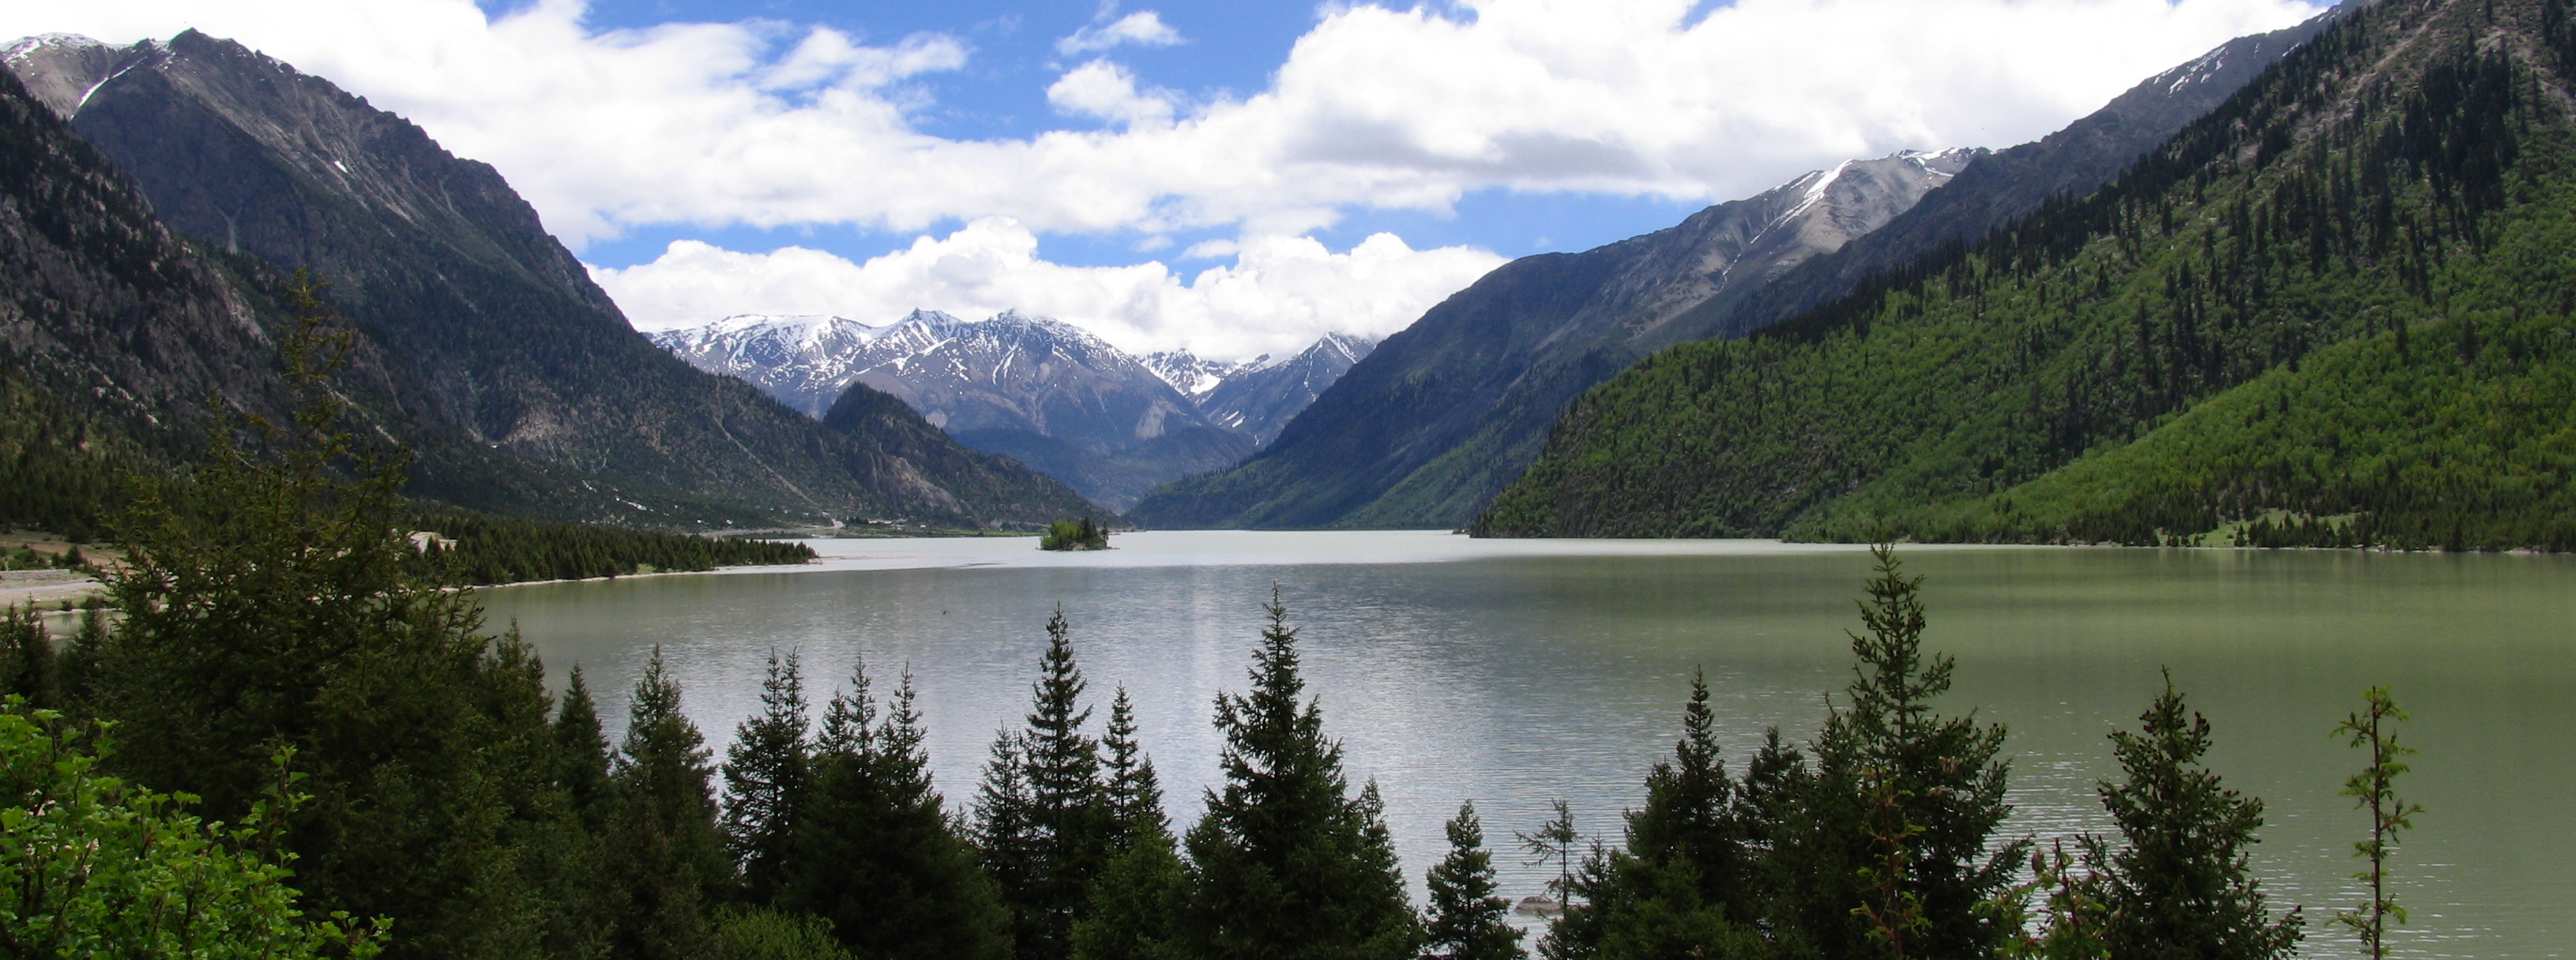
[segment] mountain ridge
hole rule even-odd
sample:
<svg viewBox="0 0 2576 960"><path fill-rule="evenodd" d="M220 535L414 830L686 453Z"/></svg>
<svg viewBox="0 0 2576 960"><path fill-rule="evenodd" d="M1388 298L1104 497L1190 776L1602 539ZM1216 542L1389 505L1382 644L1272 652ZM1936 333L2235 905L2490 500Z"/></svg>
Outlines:
<svg viewBox="0 0 2576 960"><path fill-rule="evenodd" d="M2568 0L2385 0L2358 7L2092 197L2053 203L1984 243L1915 266L1885 283L1742 340L1687 344L1661 353L1587 394L1557 426L1545 457L1477 520L1477 533L1518 536L1704 536L2476 549L2576 549L2576 465L2565 438L2576 434L2576 270L2563 255L2576 240L2576 13Z"/></svg>
<svg viewBox="0 0 2576 960"><path fill-rule="evenodd" d="M1509 263L1427 314L1302 414L1328 424L1304 439L1294 423L1277 442L1229 474L1178 482L1138 503L1135 520L1155 526L1347 527L1461 527L1538 456L1551 424L1581 392L1656 350L1687 341L1743 334L1745 315L1775 319L1796 288L1813 284L1843 290L1926 251L1978 237L2049 197L2105 180L2253 73L2246 65L2294 46L2301 27L2219 46L2222 69L2194 71L2209 54L2143 82L2109 105L2036 144L1976 155L1941 185L1839 246L1807 245L1806 255L1756 271L1756 282L1713 289L1694 281L1687 244L1652 239L1688 237L1714 220L1759 224L1755 205L1826 178L1821 170L1754 197L1706 208L1675 227L1575 254L1548 254ZM1614 280L1591 267L1555 265L1544 256L1619 260L1631 280ZM1543 341L1545 345L1515 354L1475 342L1479 339ZM1652 264L1641 247L1675 247L1661 264ZM1579 297L1539 287L1565 283L1589 285ZM1661 304L1639 296L1646 288L1666 291Z"/></svg>
<svg viewBox="0 0 2576 960"><path fill-rule="evenodd" d="M477 446L511 455L542 471L559 469L802 522L899 513L968 526L1034 525L1095 508L1059 485L997 458L946 459L973 476L935 477L890 452L885 438L837 434L734 381L701 374L646 343L491 166L451 155L414 125L310 75L233 43L188 30L168 41L139 44L110 59L108 76L92 81L101 61L94 49L45 58L42 43L13 44L9 68L53 90L82 89L70 126L142 190L159 222L223 251L323 275L339 308L420 379L426 416L463 432ZM899 439L899 446L947 442L928 436ZM886 423L884 428L936 433L929 426ZM984 490L980 499L947 493L949 487Z"/></svg>

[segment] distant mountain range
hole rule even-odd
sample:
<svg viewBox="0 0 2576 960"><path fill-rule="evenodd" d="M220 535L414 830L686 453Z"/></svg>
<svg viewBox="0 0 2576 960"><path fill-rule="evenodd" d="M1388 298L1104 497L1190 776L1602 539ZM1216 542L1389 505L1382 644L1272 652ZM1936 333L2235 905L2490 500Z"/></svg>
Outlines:
<svg viewBox="0 0 2576 960"><path fill-rule="evenodd" d="M5 239L17 260L0 280L19 309L9 320L7 375L33 403L123 434L165 462L183 458L207 393L247 410L274 410L278 295L288 270L311 269L365 340L345 387L384 434L416 449L413 493L448 503L527 515L662 526L811 522L856 517L982 527L1030 526L1099 509L1060 484L1002 458L969 451L916 415L866 404L839 429L783 406L738 381L699 372L647 342L490 166L450 155L417 127L329 84L234 43L193 32L123 48L56 34L7 47L8 141L30 160L9 170L20 219Z"/></svg>
<svg viewBox="0 0 2576 960"><path fill-rule="evenodd" d="M1277 441L1232 471L1176 482L1135 504L1131 519L1156 527L1459 527L1538 457L1550 426L1577 396L1658 349L1685 342L1742 335L1849 292L1859 284L1941 249L1974 241L2059 197L2087 193L2220 102L2331 20L2330 14L2296 28L2238 40L2136 87L2097 112L2036 143L1996 153L1974 150L1895 154L1812 173L1759 195L1706 208L1675 227L1580 253L1532 256L1499 267L1385 342L1282 431Z"/></svg>
<svg viewBox="0 0 2576 960"><path fill-rule="evenodd" d="M739 315L702 326L659 332L651 340L698 369L742 379L792 408L820 417L854 385L887 392L973 449L1009 456L1064 482L1094 501L1119 510L1164 481L1229 468L1270 437L1370 348L1370 340L1332 335L1290 358L1229 364L1205 361L1183 352L1156 353L1140 361L1071 323L1008 312L974 323L938 311L918 311L882 327L830 315Z"/></svg>

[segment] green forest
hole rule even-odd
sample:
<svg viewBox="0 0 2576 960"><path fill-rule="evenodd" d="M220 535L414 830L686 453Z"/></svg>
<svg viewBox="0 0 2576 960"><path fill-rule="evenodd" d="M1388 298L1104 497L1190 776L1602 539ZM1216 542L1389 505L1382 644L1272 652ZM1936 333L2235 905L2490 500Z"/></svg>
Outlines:
<svg viewBox="0 0 2576 960"><path fill-rule="evenodd" d="M2566 0L2480 3L2395 0L2362 6L2097 194L2058 202L1979 245L1919 264L1841 302L1741 341L1687 344L1653 356L1581 398L1555 428L1547 454L1477 520L1487 535L1766 536L1854 541L1892 535L1923 540L2481 549L2576 549L2576 404L2576 141L2565 80L2576 61L2576 26Z"/></svg>
<svg viewBox="0 0 2576 960"><path fill-rule="evenodd" d="M916 686L858 668L812 697L794 651L772 652L758 715L741 723L719 758L657 653L633 689L623 737L613 746L577 667L559 695L515 632L489 633L472 592L450 590L418 562L399 465L353 444L316 372L295 368L306 404L257 456L216 435L196 482L165 494L146 489L118 527L110 601L57 646L29 610L0 615L0 770L11 789L0 819L0 939L11 956L815 958L1512 958L1533 948L1505 919L1483 823L1469 802L1448 825L1449 854L1424 872L1428 903L1414 907L1374 783L1354 784L1301 671L1297 626L1274 591L1241 691L1216 698L1221 774L1195 824L1172 824L1123 689L1099 716L1062 614L1048 621L1024 725L997 733L975 796L955 805L932 788ZM2250 866L2263 809L2201 764L2214 732L2171 686L2107 745L2123 772L2097 789L2117 834L2060 838L2044 849L2006 835L2007 731L1940 705L1956 665L1923 645L1922 585L1881 545L1852 636L1854 675L1811 740L1791 743L1777 731L1733 772L1720 754L1704 680L1688 691L1672 753L1643 773L1644 799L1613 835L1586 834L1565 813L1518 839L1558 864L1563 909L1533 946L1544 958L2285 957L2303 941L2307 914L2270 903ZM2380 689L2336 729L2356 748L2356 865L2382 878L2416 810L2395 789L2405 769L2394 701ZM2399 905L2377 894L2338 915L2379 956Z"/></svg>

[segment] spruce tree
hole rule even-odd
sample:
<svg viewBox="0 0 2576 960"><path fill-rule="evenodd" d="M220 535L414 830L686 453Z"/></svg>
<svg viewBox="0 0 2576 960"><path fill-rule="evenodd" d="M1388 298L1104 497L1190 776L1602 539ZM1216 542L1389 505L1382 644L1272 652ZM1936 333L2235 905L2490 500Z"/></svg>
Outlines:
<svg viewBox="0 0 2576 960"><path fill-rule="evenodd" d="M624 960L678 960L702 955L710 948L710 911L727 897L732 872L724 853L711 781L715 771L701 733L681 711L681 690L669 677L658 645L634 688L627 731L610 774L617 801L607 837L614 869L626 902L615 933L613 955Z"/></svg>
<svg viewBox="0 0 2576 960"><path fill-rule="evenodd" d="M1087 687L1072 653L1067 622L1059 608L1045 625L1049 640L1024 731L999 736L978 813L978 837L985 865L997 880L1014 915L1016 955L1024 960L1061 960L1068 955L1070 929L1082 909L1091 882L1108 859L1114 829L1102 774L1098 743L1082 732L1091 714L1080 700Z"/></svg>
<svg viewBox="0 0 2576 960"><path fill-rule="evenodd" d="M537 950L561 879L531 873L542 860L526 848L568 812L548 799L554 755L544 748L546 693L530 673L533 657L485 634L474 597L413 575L400 454L367 446L343 422L347 406L327 376L354 346L354 333L331 327L311 286L289 291L302 318L280 345L299 402L286 420L213 416L204 458L186 484L166 488L135 481L116 527L126 562L103 573L116 614L114 629L84 630L68 664L80 710L116 722L123 747L110 765L128 780L197 795L208 820L238 821L272 784L275 750L291 746L313 801L297 809L284 833L306 901L317 910L392 917L399 931L388 956L525 956Z"/></svg>
<svg viewBox="0 0 2576 960"><path fill-rule="evenodd" d="M559 765L558 781L564 785L571 805L583 822L594 832L602 829L608 812L610 796L609 775L612 759L597 712L596 703L589 692L581 666L573 666L552 727Z"/></svg>
<svg viewBox="0 0 2576 960"><path fill-rule="evenodd" d="M761 697L764 712L741 722L722 769L725 786L724 826L727 851L739 868L744 897L756 905L773 902L781 885L781 868L807 784L810 746L807 735L810 724L797 654L791 651L782 658L774 649L769 656Z"/></svg>
<svg viewBox="0 0 2576 960"><path fill-rule="evenodd" d="M1174 917L1181 910L1184 876L1153 765L1137 740L1132 704L1123 686L1115 694L1102 742L1106 802L1112 828L1110 857L1089 887L1085 913L1070 929L1071 956L1079 960L1156 960L1179 957Z"/></svg>
<svg viewBox="0 0 2576 960"><path fill-rule="evenodd" d="M1132 847L1140 838L1157 834L1169 838L1169 820L1162 806L1162 794L1155 769L1137 739L1132 703L1123 685L1115 693L1101 745L1105 803L1110 821L1112 853Z"/></svg>
<svg viewBox="0 0 2576 960"><path fill-rule="evenodd" d="M933 788L911 678L907 673L881 717L862 663L854 667L848 686L828 701L815 749L810 785L785 862L781 908L815 915L831 923L833 935L858 956L896 960L1002 960L1010 955L1009 916L969 845L958 835Z"/></svg>
<svg viewBox="0 0 2576 960"><path fill-rule="evenodd" d="M1771 845L1773 900L1765 925L1820 952L1838 956L1964 956L1988 953L2012 934L1979 913L1979 906L2006 889L2028 843L1994 844L1993 837L2008 812L2002 727L1936 713L1932 701L1950 688L1953 661L1921 649L1926 620L1919 577L1906 577L1890 545L1873 547L1875 577L1867 584L1868 600L1860 605L1865 632L1850 635L1857 664L1846 704L1833 710L1812 746L1813 769L1800 784L1786 827Z"/></svg>
<svg viewBox="0 0 2576 960"><path fill-rule="evenodd" d="M1628 814L1626 850L1600 852L1588 860L1576 888L1584 902L1566 904L1542 948L1552 957L1622 958L1679 955L1725 957L1750 955L1755 941L1748 927L1729 914L1751 915L1742 894L1751 886L1735 816L1734 787L1720 763L1705 676L1697 673L1683 711L1683 733L1670 759L1657 761L1646 779L1646 803Z"/></svg>
<svg viewBox="0 0 2576 960"><path fill-rule="evenodd" d="M1205 796L1206 813L1186 838L1190 890L1181 935L1190 953L1207 958L1396 958L1410 955L1420 935L1378 807L1374 783L1352 797L1341 764L1341 747L1323 736L1320 705L1306 699L1295 645L1297 634L1274 590L1247 694L1219 694L1215 723L1226 740L1219 759L1226 783Z"/></svg>
<svg viewBox="0 0 2576 960"><path fill-rule="evenodd" d="M2114 751L2125 773L2124 783L2103 782L2097 789L2124 842L2098 866L2103 874L2103 941L2112 956L2206 960L2274 960L2292 955L2300 938L2301 917L2296 909L2277 918L2268 912L2247 851L2263 822L2261 801L2220 786L2220 777L2199 764L2210 743L2210 723L2196 711L2189 711L2167 674L2165 689L2141 717L2141 730L2113 732Z"/></svg>
<svg viewBox="0 0 2576 960"><path fill-rule="evenodd" d="M1483 831L1472 802L1463 802L1458 815L1443 826L1451 849L1447 856L1426 874L1430 913L1424 928L1425 960L1516 960L1527 955L1519 944L1525 934L1503 922L1511 902L1496 893L1497 885L1490 853L1484 849Z"/></svg>

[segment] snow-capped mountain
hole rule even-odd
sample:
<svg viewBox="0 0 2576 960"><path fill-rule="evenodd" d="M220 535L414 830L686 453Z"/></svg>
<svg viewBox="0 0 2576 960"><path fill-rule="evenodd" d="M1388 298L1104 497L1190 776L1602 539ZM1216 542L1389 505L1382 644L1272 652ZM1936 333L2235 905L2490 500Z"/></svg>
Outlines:
<svg viewBox="0 0 2576 960"><path fill-rule="evenodd" d="M750 382L791 407L819 417L854 382L897 396L971 448L1013 456L1112 509L1122 509L1151 488L1172 479L1229 467L1254 450L1373 344L1365 339L1334 336L1288 359L1231 363L1203 360L1181 350L1135 358L1073 324L1011 312L973 323L936 311L919 311L880 327L831 315L739 315L700 327L656 333L652 340L693 365Z"/></svg>
<svg viewBox="0 0 2576 960"><path fill-rule="evenodd" d="M1228 362L1202 359L1186 349L1154 352L1138 358L1141 363L1183 394L1194 398L1203 396L1234 373L1260 365L1270 360L1268 353L1245 362Z"/></svg>
<svg viewBox="0 0 2576 960"><path fill-rule="evenodd" d="M1198 395L1201 409L1213 422L1251 434L1257 445L1267 446L1291 420L1376 346L1378 340L1342 334L1329 334L1301 352L1284 359L1260 358L1231 370Z"/></svg>

